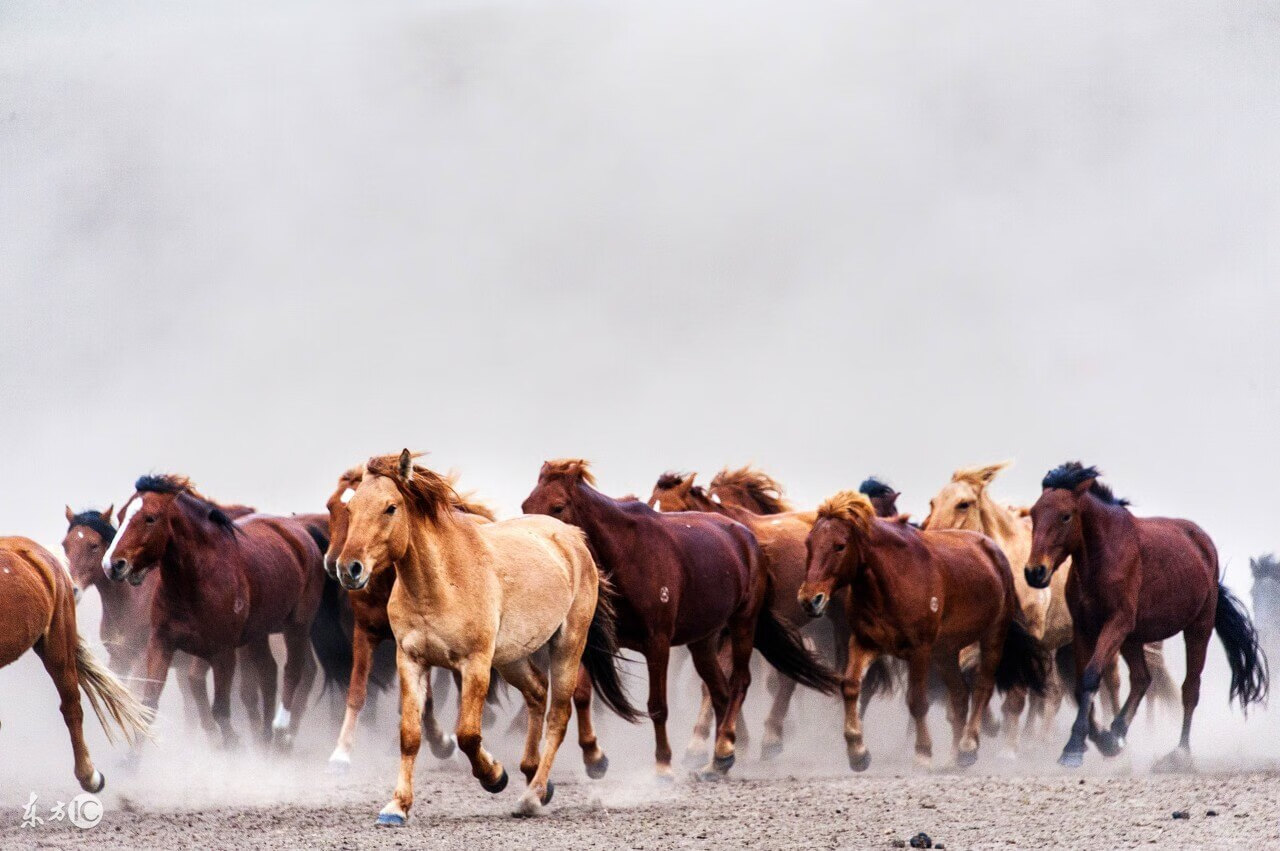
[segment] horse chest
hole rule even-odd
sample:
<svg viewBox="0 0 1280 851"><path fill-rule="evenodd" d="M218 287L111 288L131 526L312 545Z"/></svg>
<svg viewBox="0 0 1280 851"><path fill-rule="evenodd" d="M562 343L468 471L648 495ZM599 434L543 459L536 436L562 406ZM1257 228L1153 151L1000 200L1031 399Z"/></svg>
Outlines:
<svg viewBox="0 0 1280 851"><path fill-rule="evenodd" d="M442 667L454 667L458 659L450 645L444 638L428 628L412 628L397 637L398 645L407 655L423 664Z"/></svg>

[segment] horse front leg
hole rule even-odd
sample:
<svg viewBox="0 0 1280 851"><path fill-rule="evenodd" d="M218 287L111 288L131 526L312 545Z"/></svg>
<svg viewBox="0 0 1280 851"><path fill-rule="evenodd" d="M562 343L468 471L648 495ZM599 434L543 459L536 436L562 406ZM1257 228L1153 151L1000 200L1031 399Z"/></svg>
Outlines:
<svg viewBox="0 0 1280 851"><path fill-rule="evenodd" d="M421 741L421 721L423 682L429 671L428 667L415 660L397 645L397 666L400 684L401 707L400 736L401 759L397 783L392 798L379 813L377 821L380 825L401 826L407 822L413 802L413 778L414 768Z"/></svg>
<svg viewBox="0 0 1280 851"><path fill-rule="evenodd" d="M222 733L222 747L229 749L235 749L240 745L240 739L232 729L230 705L232 688L236 665L237 651L233 648L221 652L210 660L212 669L214 690L212 706L212 715Z"/></svg>
<svg viewBox="0 0 1280 851"><path fill-rule="evenodd" d="M1120 646L1128 632L1128 627L1122 624L1119 617L1114 616L1104 624L1096 639L1086 636L1076 624L1075 629L1074 647L1077 673L1077 716L1073 724L1070 737L1058 761L1061 766L1078 767L1082 765L1087 739L1099 740L1100 731L1093 717L1093 703L1107 669L1116 659Z"/></svg>
<svg viewBox="0 0 1280 851"><path fill-rule="evenodd" d="M366 704L373 653L377 642L366 628L357 623L353 628L352 639L352 662L344 716L337 742L328 762L330 774L344 773L349 770L353 746L360 714Z"/></svg>
<svg viewBox="0 0 1280 851"><path fill-rule="evenodd" d="M727 713L730 700L730 691L719 656L723 644L718 637L711 637L689 644L688 648L696 671L702 680L712 707L718 732ZM716 764L716 754L713 749L710 760L698 769L698 776L709 779L719 774ZM727 764L732 764L731 754Z"/></svg>
<svg viewBox="0 0 1280 851"><path fill-rule="evenodd" d="M148 642L145 660L145 675L141 685L140 699L144 705L154 713L158 706L175 652L173 646L159 639L154 632ZM133 749L128 761L135 766L139 760L142 744L140 739Z"/></svg>
<svg viewBox="0 0 1280 851"><path fill-rule="evenodd" d="M865 771L870 765L870 756L864 742L861 714L860 699L863 679L868 668L876 658L876 653L860 645L854 637L850 636L847 645L846 663L842 686L842 695L845 709L844 730L848 762L852 770L858 772Z"/></svg>
<svg viewBox="0 0 1280 851"><path fill-rule="evenodd" d="M307 699L316 674L316 661L310 645L310 629L308 624L292 624L284 630L286 653L281 699L272 722L272 730L277 746L284 750L291 749L307 707Z"/></svg>
<svg viewBox="0 0 1280 851"><path fill-rule="evenodd" d="M459 713L456 735L459 747L469 759L474 777L478 779L485 791L495 794L502 791L508 783L508 775L503 766L482 746L482 726L485 702L489 690L492 653L471 655L462 661ZM419 704L419 723L421 705Z"/></svg>

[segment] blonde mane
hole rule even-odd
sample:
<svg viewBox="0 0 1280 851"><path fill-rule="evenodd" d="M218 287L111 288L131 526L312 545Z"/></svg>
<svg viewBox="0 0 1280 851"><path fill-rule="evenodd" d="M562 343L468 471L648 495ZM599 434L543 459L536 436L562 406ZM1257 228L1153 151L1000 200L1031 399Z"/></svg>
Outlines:
<svg viewBox="0 0 1280 851"><path fill-rule="evenodd" d="M412 465L412 474L407 480L400 475L400 454L371 457L366 464L362 475L382 476L392 480L403 497L433 522L450 513L442 509L454 507L461 499L454 489L450 480L427 468L416 464Z"/></svg>
<svg viewBox="0 0 1280 851"><path fill-rule="evenodd" d="M726 467L716 474L710 485L710 492L715 493L718 489L729 488L741 488L757 503L764 514L773 514L793 511L792 505L784 498L782 486L769 475L749 465L734 470Z"/></svg>
<svg viewBox="0 0 1280 851"><path fill-rule="evenodd" d="M541 468L540 479L547 479L561 477L581 481L593 486L597 483L590 469L589 461L578 458L563 458L546 461Z"/></svg>
<svg viewBox="0 0 1280 851"><path fill-rule="evenodd" d="M819 518L843 519L860 528L869 528L876 516L875 508L867 496L856 491L844 490L823 501L817 511Z"/></svg>

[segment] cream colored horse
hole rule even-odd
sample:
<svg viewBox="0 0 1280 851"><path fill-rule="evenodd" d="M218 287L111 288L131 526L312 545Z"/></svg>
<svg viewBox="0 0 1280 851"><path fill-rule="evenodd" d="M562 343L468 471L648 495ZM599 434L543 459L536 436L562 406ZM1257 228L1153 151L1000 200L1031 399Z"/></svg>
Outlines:
<svg viewBox="0 0 1280 851"><path fill-rule="evenodd" d="M1012 461L956 470L951 479L930 502L930 512L924 523L924 529L965 529L981 532L996 541L1008 558L1017 595L1032 634L1041 640L1050 652L1055 652L1072 642L1072 620L1065 601L1065 587L1070 570L1069 558L1055 574L1050 588L1039 590L1030 587L1020 566L1026 563L1031 547L1031 520L1024 510L999 504L990 495L989 486L999 472L1010 466ZM1054 669L1044 698L1032 697L1030 717L1042 716L1046 727L1052 724L1064 696L1063 684ZM1016 751L1019 734L1019 719L1026 697L1012 692L1003 705L1005 747ZM1159 645L1149 645L1146 650L1148 664L1156 681L1172 684ZM1119 674L1114 664L1105 675L1105 697L1113 714L1118 710Z"/></svg>
<svg viewBox="0 0 1280 851"><path fill-rule="evenodd" d="M481 746L481 717L492 668L525 696L529 729L520 766L529 782L516 812L533 815L551 800L554 788L547 777L565 734L580 663L585 666L604 702L632 721L639 717L620 686L610 598L581 531L548 516L527 516L481 525L461 517L449 507L454 496L446 478L414 463L407 449L400 454L371 458L348 506L347 540L337 560L338 579L348 589L360 589L382 571L396 570L396 580L386 609L397 641L397 663L401 686L401 765L393 797L379 814L379 824L404 825L413 801L413 769L420 743L424 680L431 666L447 667L461 674L461 694L456 737L484 790L498 793L507 785L507 770ZM533 665L529 657L545 644L550 650L550 697L547 674ZM539 754L546 719L545 751Z"/></svg>

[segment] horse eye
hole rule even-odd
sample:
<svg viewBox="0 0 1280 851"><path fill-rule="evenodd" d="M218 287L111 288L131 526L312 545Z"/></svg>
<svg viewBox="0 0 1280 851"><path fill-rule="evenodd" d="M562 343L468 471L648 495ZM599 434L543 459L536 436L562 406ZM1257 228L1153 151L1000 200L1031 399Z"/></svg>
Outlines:
<svg viewBox="0 0 1280 851"><path fill-rule="evenodd" d="M844 543L837 543L832 547L836 552L840 552L845 550L846 546Z"/></svg>
<svg viewBox="0 0 1280 851"><path fill-rule="evenodd" d="M559 505L555 505L550 508L551 514L556 515L563 513L566 505L561 504Z"/></svg>
<svg viewBox="0 0 1280 851"><path fill-rule="evenodd" d="M146 516L143 521L147 524L154 524L156 521L156 517L152 516Z"/></svg>
<svg viewBox="0 0 1280 851"><path fill-rule="evenodd" d="M1067 513L1062 515L1061 519L1064 524L1070 522L1072 515L1069 513Z"/></svg>
<svg viewBox="0 0 1280 851"><path fill-rule="evenodd" d="M389 505L385 511L385 514L389 516L396 514L397 505L393 504Z"/></svg>
<svg viewBox="0 0 1280 851"><path fill-rule="evenodd" d="M956 505L957 510L964 511L969 509L972 503L969 502L961 502Z"/></svg>

